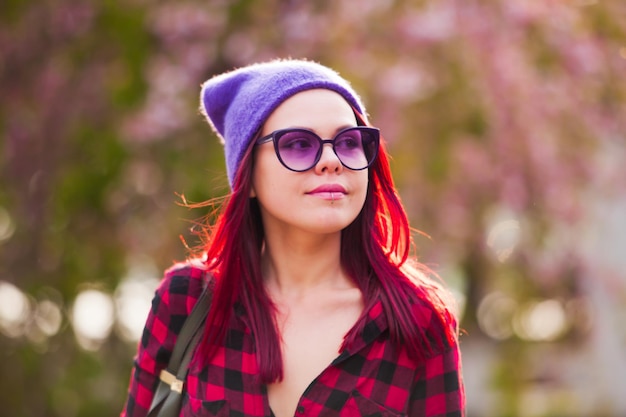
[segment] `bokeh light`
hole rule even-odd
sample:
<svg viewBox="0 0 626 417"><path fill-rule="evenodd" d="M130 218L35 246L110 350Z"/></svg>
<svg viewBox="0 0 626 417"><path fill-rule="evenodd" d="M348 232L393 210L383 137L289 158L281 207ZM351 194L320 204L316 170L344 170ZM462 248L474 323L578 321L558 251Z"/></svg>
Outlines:
<svg viewBox="0 0 626 417"><path fill-rule="evenodd" d="M554 341L564 334L568 328L568 321L565 309L563 305L559 300L551 299L546 300L532 301L527 303L518 310L513 321L513 327L516 333L520 338L531 341L544 342Z"/></svg>
<svg viewBox="0 0 626 417"><path fill-rule="evenodd" d="M134 257L129 262L130 265L127 276L121 281L116 290L114 297L117 319L116 328L121 338L129 342L136 342L141 336L145 321L150 308L152 298L159 281L156 277L157 275L157 269L152 261L143 257Z"/></svg>
<svg viewBox="0 0 626 417"><path fill-rule="evenodd" d="M71 319L78 344L83 348L87 350L98 350L102 343L106 340L110 333L114 322L114 312L113 301L110 295L102 291L95 289L86 289L79 293L74 301L71 313Z"/></svg>
<svg viewBox="0 0 626 417"><path fill-rule="evenodd" d="M26 325L29 319L31 311L31 307L29 299L18 287L8 282L0 281L0 331L7 336L11 338L16 338L24 334Z"/></svg>
<svg viewBox="0 0 626 417"><path fill-rule="evenodd" d="M15 229L15 225L8 211L0 205L0 242L10 239L14 233Z"/></svg>
<svg viewBox="0 0 626 417"><path fill-rule="evenodd" d="M34 318L35 323L44 335L49 337L57 334L61 326L63 320L63 316L61 308L58 304L50 300L43 300L38 303L35 311Z"/></svg>
<svg viewBox="0 0 626 417"><path fill-rule="evenodd" d="M509 338L513 335L512 320L518 307L518 303L511 297L500 291L495 291L490 293L482 299L477 310L477 318L479 326L484 333L491 338L497 340L505 340Z"/></svg>
<svg viewBox="0 0 626 417"><path fill-rule="evenodd" d="M150 281L128 278L121 282L117 289L115 296L115 303L118 319L117 324L117 328L121 337L128 342L137 342L141 336L150 307L156 285L156 280Z"/></svg>
<svg viewBox="0 0 626 417"><path fill-rule="evenodd" d="M498 261L503 262L507 261L514 252L521 240L521 224L514 214L505 209L497 208L487 216L487 221L486 232L487 230L486 244Z"/></svg>

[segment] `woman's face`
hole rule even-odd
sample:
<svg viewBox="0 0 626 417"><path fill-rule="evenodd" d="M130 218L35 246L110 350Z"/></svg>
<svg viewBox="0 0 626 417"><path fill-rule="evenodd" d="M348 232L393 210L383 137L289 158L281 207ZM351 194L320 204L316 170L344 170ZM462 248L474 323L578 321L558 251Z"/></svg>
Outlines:
<svg viewBox="0 0 626 417"><path fill-rule="evenodd" d="M283 166L276 155L272 140L256 147L255 151L251 195L258 200L266 233L285 233L297 230L318 234L336 233L348 226L358 215L365 201L368 183L368 170L353 171L343 166L333 151L331 144L325 144L319 162L309 170L302 172L291 171ZM332 139L340 129L357 126L353 110L343 97L333 91L322 89L301 92L289 98L278 107L267 120L262 131L262 137L280 129L293 128L303 128L311 130L324 139Z"/></svg>

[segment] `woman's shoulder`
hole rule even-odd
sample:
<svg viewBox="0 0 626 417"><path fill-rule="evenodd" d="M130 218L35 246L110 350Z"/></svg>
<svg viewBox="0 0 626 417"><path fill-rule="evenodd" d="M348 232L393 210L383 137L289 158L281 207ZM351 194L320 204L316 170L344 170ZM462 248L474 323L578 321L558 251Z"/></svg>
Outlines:
<svg viewBox="0 0 626 417"><path fill-rule="evenodd" d="M435 340L444 342L443 346L455 344L458 331L458 321L456 317L456 301L452 293L439 278L427 270L412 267L404 272L410 282L407 291L412 293L409 297L412 313L416 322L431 341Z"/></svg>
<svg viewBox="0 0 626 417"><path fill-rule="evenodd" d="M185 261L175 263L175 264L165 270L164 278L171 280L203 280L207 278L209 273L208 269L203 261L200 259L193 258Z"/></svg>
<svg viewBox="0 0 626 417"><path fill-rule="evenodd" d="M187 261L177 263L166 269L164 276L159 285L156 292L161 301L167 304L170 310L176 314L188 314L204 289L211 282L212 278L211 274L201 260L192 259Z"/></svg>

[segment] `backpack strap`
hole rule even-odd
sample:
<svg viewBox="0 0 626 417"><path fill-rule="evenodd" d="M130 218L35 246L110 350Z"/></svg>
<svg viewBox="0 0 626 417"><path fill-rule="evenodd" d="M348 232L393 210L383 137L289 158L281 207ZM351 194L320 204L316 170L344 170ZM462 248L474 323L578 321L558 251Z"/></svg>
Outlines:
<svg viewBox="0 0 626 417"><path fill-rule="evenodd" d="M206 285L188 317L185 321L178 336L167 367L160 372L160 380L147 417L158 416L178 416L181 402L182 394L190 360L197 344L202 334L200 330L203 326L210 308L213 291L212 281Z"/></svg>

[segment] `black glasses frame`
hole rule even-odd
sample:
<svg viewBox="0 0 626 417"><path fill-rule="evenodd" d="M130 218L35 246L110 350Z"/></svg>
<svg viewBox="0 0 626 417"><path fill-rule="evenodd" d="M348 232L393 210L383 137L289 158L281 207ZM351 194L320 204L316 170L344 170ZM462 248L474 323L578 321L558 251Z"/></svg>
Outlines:
<svg viewBox="0 0 626 417"><path fill-rule="evenodd" d="M256 142L257 146L273 140L275 153L282 165L289 170L296 172L304 172L314 167L320 161L323 150L324 144L331 144L333 151L341 163L344 167L354 171L358 171L366 169L376 160L380 144L380 132L378 128L366 126L353 126L341 130L331 139L323 139L314 132L308 129L296 128L280 129L260 138ZM313 163L308 167L304 169L295 169L288 166L281 156L278 145L279 139L285 134L299 131L309 133L318 140L320 145ZM348 131L352 131L355 130L366 133L372 137L375 143L375 147L372 155L366 166L359 168L353 168L345 164L341 157L337 152L335 148L335 141L343 134Z"/></svg>

